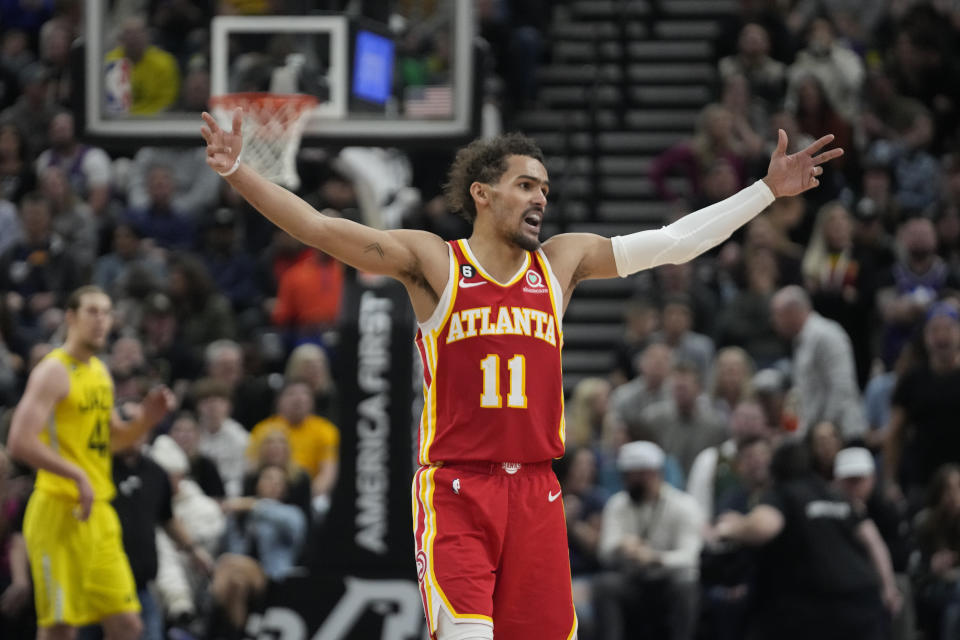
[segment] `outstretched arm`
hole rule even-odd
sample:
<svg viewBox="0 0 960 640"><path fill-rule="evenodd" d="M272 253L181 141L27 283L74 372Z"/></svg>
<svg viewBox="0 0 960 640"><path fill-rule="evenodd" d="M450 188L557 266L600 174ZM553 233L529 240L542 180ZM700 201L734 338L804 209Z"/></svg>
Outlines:
<svg viewBox="0 0 960 640"><path fill-rule="evenodd" d="M408 230L382 231L340 218L322 214L294 194L262 177L254 170L240 163L242 113L238 108L233 115L232 132L221 129L209 113L201 114L206 124L201 129L201 134L207 143L207 164L224 177L235 190L268 219L297 239L363 271L390 276L409 284L419 284L440 277L441 283L431 282L435 291L441 291L447 276L447 248L440 238L427 232ZM440 272L434 274L432 261L442 260Z"/></svg>
<svg viewBox="0 0 960 640"><path fill-rule="evenodd" d="M822 164L843 155L843 149L831 149L815 155L834 139L833 134L824 136L803 150L791 155L786 154L788 141L786 133L781 128L777 147L772 155L766 176L755 184L720 202L694 212L665 227L610 239L590 234L562 234L544 244L561 280L566 273L571 287L585 279L623 277L644 269L670 264L686 262L723 242L736 230L765 209L776 197L796 195L820 185L818 178L823 172Z"/></svg>

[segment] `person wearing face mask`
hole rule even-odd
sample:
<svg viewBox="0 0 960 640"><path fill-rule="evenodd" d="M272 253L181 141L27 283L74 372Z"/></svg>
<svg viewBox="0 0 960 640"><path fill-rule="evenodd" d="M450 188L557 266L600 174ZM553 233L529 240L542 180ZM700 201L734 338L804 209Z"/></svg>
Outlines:
<svg viewBox="0 0 960 640"><path fill-rule="evenodd" d="M698 578L704 516L693 497L664 483L662 477L665 454L656 443L637 440L621 446L616 463L622 475L624 489L610 498L603 511L598 557L610 570L597 577L593 587L599 637L611 640L625 639L627 626L636 637L654 637L672 640L685 640L693 637L698 610Z"/></svg>

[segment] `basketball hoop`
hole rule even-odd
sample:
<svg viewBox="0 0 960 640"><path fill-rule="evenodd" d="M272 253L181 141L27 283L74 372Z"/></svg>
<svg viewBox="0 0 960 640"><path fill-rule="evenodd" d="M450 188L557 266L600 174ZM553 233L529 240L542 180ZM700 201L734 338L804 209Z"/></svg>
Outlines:
<svg viewBox="0 0 960 640"><path fill-rule="evenodd" d="M239 107L243 110L242 125L243 147L239 159L268 179L291 189L299 188L300 180L296 170L296 158L305 126L311 112L319 101L313 96L299 94L235 93L210 97L211 112L221 127L231 129L234 110Z"/></svg>

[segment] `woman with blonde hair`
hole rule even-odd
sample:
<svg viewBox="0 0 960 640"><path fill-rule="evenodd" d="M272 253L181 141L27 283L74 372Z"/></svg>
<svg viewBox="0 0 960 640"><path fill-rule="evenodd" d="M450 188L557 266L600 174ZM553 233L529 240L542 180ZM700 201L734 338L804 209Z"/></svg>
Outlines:
<svg viewBox="0 0 960 640"><path fill-rule="evenodd" d="M570 447L594 447L599 443L602 434L604 417L607 411L607 407L611 390L611 384L607 379L596 377L587 377L578 382L565 409L566 441Z"/></svg>
<svg viewBox="0 0 960 640"><path fill-rule="evenodd" d="M832 201L823 205L818 212L813 231L802 265L805 287L810 293L814 309L822 315L839 323L851 338L859 383L862 389L868 380L871 364L871 319L879 272L869 253L859 249L853 242L853 216L847 207L839 201Z"/></svg>

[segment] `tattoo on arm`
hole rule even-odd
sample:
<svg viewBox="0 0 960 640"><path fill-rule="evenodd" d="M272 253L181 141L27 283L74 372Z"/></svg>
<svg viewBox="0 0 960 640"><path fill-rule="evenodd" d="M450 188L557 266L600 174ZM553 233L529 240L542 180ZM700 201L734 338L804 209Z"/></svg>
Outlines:
<svg viewBox="0 0 960 640"><path fill-rule="evenodd" d="M384 252L381 247L379 243L373 243L365 247L365 252L376 251L379 255L381 259L384 257Z"/></svg>

